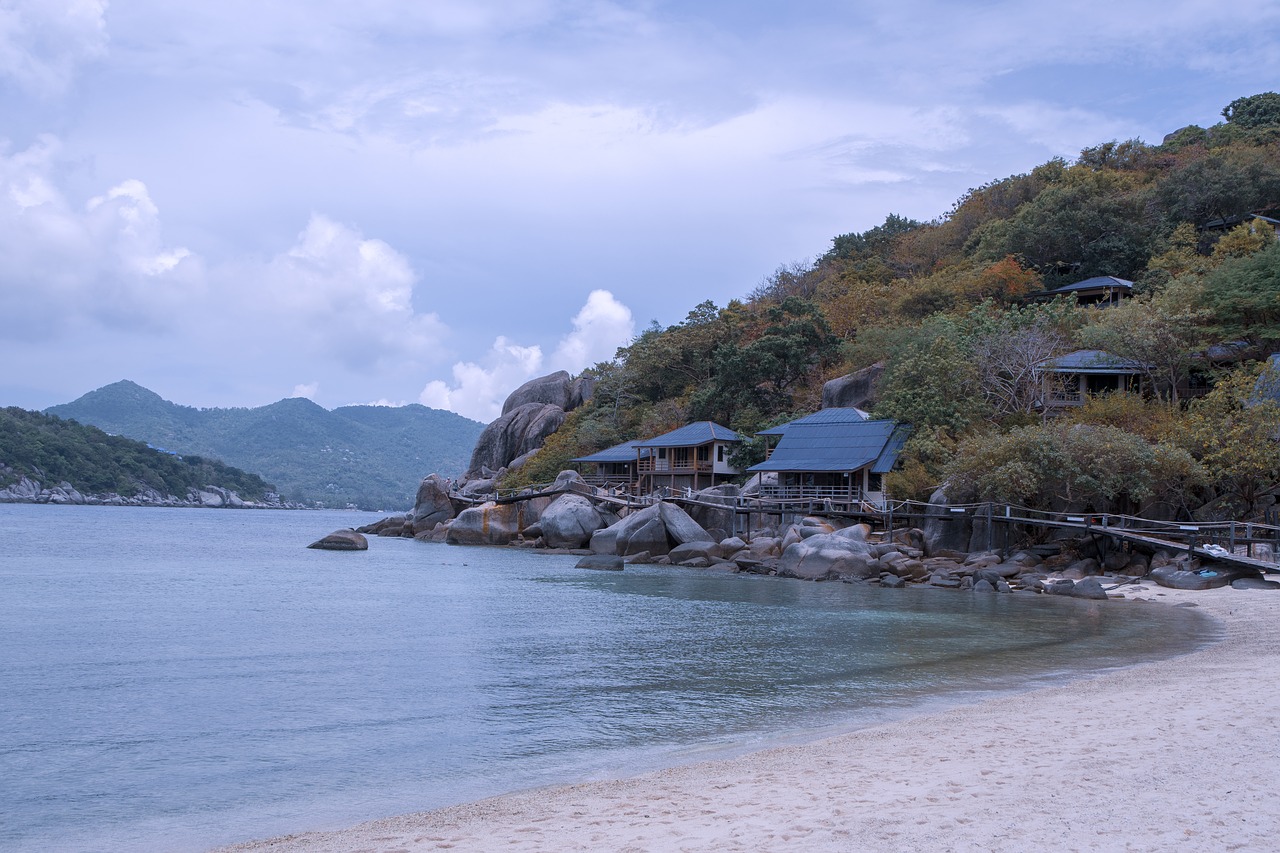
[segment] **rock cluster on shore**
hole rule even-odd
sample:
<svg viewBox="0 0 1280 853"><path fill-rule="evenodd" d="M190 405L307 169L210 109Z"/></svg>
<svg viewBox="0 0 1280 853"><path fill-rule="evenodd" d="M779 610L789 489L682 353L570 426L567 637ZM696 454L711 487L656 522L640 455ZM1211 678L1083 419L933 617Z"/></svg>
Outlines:
<svg viewBox="0 0 1280 853"><path fill-rule="evenodd" d="M16 483L0 490L0 503L25 503L74 505L151 506L198 508L277 509L296 509L302 506L282 501L278 495L268 494L263 501L245 501L234 491L212 486L189 490L185 496L164 495L153 489L144 489L133 495L125 496L116 493L84 494L65 481L52 486L46 486L23 475Z"/></svg>

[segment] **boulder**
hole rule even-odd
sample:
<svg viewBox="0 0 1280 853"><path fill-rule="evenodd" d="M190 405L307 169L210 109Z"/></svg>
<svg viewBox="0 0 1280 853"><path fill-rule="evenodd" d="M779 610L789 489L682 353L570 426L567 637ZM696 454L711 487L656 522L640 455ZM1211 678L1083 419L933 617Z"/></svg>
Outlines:
<svg viewBox="0 0 1280 853"><path fill-rule="evenodd" d="M662 503L657 503L638 511L630 513L612 526L598 530L591 536L589 548L595 553L628 556L647 550L653 556L666 555L670 549L666 526L660 515Z"/></svg>
<svg viewBox="0 0 1280 853"><path fill-rule="evenodd" d="M616 571L623 571L624 567L622 558L615 555L592 554L581 558L576 564L576 568Z"/></svg>
<svg viewBox="0 0 1280 853"><path fill-rule="evenodd" d="M1075 583L1070 592L1070 596L1078 598L1100 600L1106 600L1108 596L1097 577L1089 576Z"/></svg>
<svg viewBox="0 0 1280 853"><path fill-rule="evenodd" d="M506 415L519 407L533 403L556 406L565 412L573 408L573 382L569 373L563 370L529 380L512 392L503 403L502 415Z"/></svg>
<svg viewBox="0 0 1280 853"><path fill-rule="evenodd" d="M698 542L715 541L712 536L677 505L665 502L659 502L657 506L661 520L665 526L670 538L674 544L681 544L691 542Z"/></svg>
<svg viewBox="0 0 1280 853"><path fill-rule="evenodd" d="M944 487L940 487L931 495L922 528L926 554L931 555L944 551L968 553L973 530L972 513L951 513Z"/></svg>
<svg viewBox="0 0 1280 853"><path fill-rule="evenodd" d="M828 381L823 385L821 408L857 408L868 409L872 407L876 399L876 385L885 368L885 363L879 362L853 373Z"/></svg>
<svg viewBox="0 0 1280 853"><path fill-rule="evenodd" d="M723 557L723 550L718 543L710 541L692 542L680 544L671 549L668 555L673 563L683 563L688 560L699 559L709 560L713 558Z"/></svg>
<svg viewBox="0 0 1280 853"><path fill-rule="evenodd" d="M783 552L778 568L779 575L811 580L822 580L839 577L862 579L877 577L880 572L880 567L864 541L833 533L815 535L789 545Z"/></svg>
<svg viewBox="0 0 1280 853"><path fill-rule="evenodd" d="M1152 569L1149 577L1159 585L1169 588L1189 590L1201 590L1219 588L1230 584L1235 580L1245 576L1254 575L1252 571L1219 567L1197 571L1184 570L1175 562Z"/></svg>
<svg viewBox="0 0 1280 853"><path fill-rule="evenodd" d="M494 470L504 468L513 460L541 447L546 438L560 427L565 417L565 410L558 405L536 402L529 402L512 409L487 426L477 441L466 476L470 480L482 477L484 467Z"/></svg>
<svg viewBox="0 0 1280 853"><path fill-rule="evenodd" d="M1255 576L1246 576L1232 581L1230 585L1236 589L1280 589L1280 582L1266 580L1261 577Z"/></svg>
<svg viewBox="0 0 1280 853"><path fill-rule="evenodd" d="M691 518L705 529L716 528L727 531L733 530L735 522L735 509L742 491L739 486L732 484L723 484L694 493L694 497L700 504L690 505L687 511ZM717 504L720 506L706 506L701 504Z"/></svg>
<svg viewBox="0 0 1280 853"><path fill-rule="evenodd" d="M579 494L562 494L553 500L540 517L541 534L547 546L554 548L581 548L589 542L594 532L604 526L601 516L589 500Z"/></svg>
<svg viewBox="0 0 1280 853"><path fill-rule="evenodd" d="M436 524L445 522L455 517L458 511L450 497L450 480L433 473L422 480L417 491L414 506L409 519L415 536L433 530Z"/></svg>
<svg viewBox="0 0 1280 853"><path fill-rule="evenodd" d="M311 549L346 551L368 550L368 543L366 537L352 528L338 530L306 546Z"/></svg>
<svg viewBox="0 0 1280 853"><path fill-rule="evenodd" d="M497 504L491 501L476 507L467 508L449 524L445 540L448 544L463 545L506 545L517 538L522 530L539 520L536 516L532 502L522 501L504 504Z"/></svg>

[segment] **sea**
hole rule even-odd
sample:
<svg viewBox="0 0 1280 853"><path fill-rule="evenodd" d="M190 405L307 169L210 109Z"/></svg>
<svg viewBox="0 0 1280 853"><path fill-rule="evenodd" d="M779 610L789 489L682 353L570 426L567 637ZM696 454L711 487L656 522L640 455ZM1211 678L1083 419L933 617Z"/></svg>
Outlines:
<svg viewBox="0 0 1280 853"><path fill-rule="evenodd" d="M470 548L371 536L368 552L309 551L306 545L331 531L377 520L370 513L15 505L0 505L0 851L191 851L297 831L332 828L543 785L607 778L817 738L913 714L1193 650L1216 638L1216 627L1192 608L812 582L672 567L630 565L623 573L577 569L576 557L505 548ZM1013 727L1062 724L1061 720L1012 720Z"/></svg>

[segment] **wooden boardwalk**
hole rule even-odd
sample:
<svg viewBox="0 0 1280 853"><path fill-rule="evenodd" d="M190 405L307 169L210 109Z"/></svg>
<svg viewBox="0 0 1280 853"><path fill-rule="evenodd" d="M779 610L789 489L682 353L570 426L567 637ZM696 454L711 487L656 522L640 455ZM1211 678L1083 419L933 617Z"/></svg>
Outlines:
<svg viewBox="0 0 1280 853"><path fill-rule="evenodd" d="M819 499L781 500L743 496L731 502L711 500L688 494L638 496L605 490L578 482L559 488L546 484L474 497L453 494L452 498L477 505L489 502L503 504L575 493L617 509L639 509L663 500L684 506L732 511L743 524L733 526L745 530L752 515L766 516L809 515L872 521L887 530L899 523L964 517L975 523L985 523L991 531L996 526L1076 530L1098 537L1139 545L1146 549L1191 553L1203 559L1269 573L1280 573L1280 563L1259 559L1251 555L1252 545L1269 545L1273 554L1280 554L1280 525L1233 521L1211 522L1171 522L1117 514L1091 514L1051 513L1010 505L988 503L940 506L907 500L890 502L878 507L867 503L837 504Z"/></svg>

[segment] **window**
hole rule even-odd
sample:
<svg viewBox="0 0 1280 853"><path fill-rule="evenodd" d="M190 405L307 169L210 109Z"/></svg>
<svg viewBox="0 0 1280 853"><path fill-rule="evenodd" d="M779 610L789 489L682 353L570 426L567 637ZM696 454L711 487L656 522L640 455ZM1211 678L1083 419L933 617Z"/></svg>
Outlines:
<svg viewBox="0 0 1280 853"><path fill-rule="evenodd" d="M725 461L725 445L717 445L717 462L722 463Z"/></svg>
<svg viewBox="0 0 1280 853"><path fill-rule="evenodd" d="M867 490L870 492L882 492L882 478L880 473L869 473Z"/></svg>

